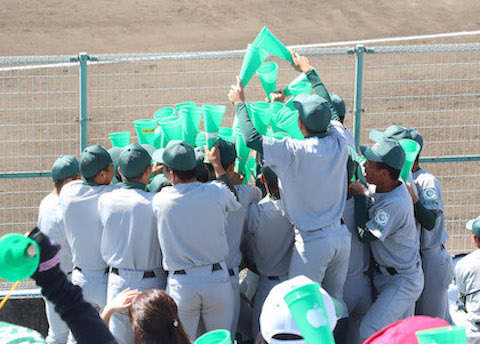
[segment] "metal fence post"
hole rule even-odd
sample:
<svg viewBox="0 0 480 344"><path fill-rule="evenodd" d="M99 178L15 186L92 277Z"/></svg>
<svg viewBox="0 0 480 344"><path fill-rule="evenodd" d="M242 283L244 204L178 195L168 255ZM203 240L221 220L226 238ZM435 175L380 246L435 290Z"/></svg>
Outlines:
<svg viewBox="0 0 480 344"><path fill-rule="evenodd" d="M80 133L80 153L88 144L88 121L87 84L87 62L89 58L88 54L84 52L80 52L78 58L80 64L79 71L79 111Z"/></svg>
<svg viewBox="0 0 480 344"><path fill-rule="evenodd" d="M357 151L359 150L360 142L361 123L362 101L363 74L363 62L364 54L366 51L364 45L357 45L355 51L356 56L355 71L355 76L354 99L354 132L355 146Z"/></svg>

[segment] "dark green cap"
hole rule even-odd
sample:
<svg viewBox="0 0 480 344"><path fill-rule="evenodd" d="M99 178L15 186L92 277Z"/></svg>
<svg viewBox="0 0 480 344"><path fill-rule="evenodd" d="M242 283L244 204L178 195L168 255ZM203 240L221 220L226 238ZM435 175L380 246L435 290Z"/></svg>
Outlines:
<svg viewBox="0 0 480 344"><path fill-rule="evenodd" d="M58 158L54 163L52 167L52 177L53 181L60 181L68 178L76 174L80 174L79 165L77 158L73 156L66 155Z"/></svg>
<svg viewBox="0 0 480 344"><path fill-rule="evenodd" d="M325 99L317 95L300 94L296 96L293 100L294 107L298 110L299 114L299 118L309 130L318 133L326 131L328 126L330 122L330 112L329 108L328 103Z"/></svg>
<svg viewBox="0 0 480 344"><path fill-rule="evenodd" d="M467 222L466 227L467 229L472 231L476 236L480 238L480 217L478 217L476 218L471 220Z"/></svg>
<svg viewBox="0 0 480 344"><path fill-rule="evenodd" d="M218 143L218 147L220 154L221 163L224 168L226 168L232 164L235 160L237 156L236 153L235 145L233 143L226 141L222 139L218 139L217 141Z"/></svg>
<svg viewBox="0 0 480 344"><path fill-rule="evenodd" d="M372 141L378 142L385 139L392 139L398 141L402 139L411 139L415 141L419 144L422 149L423 147L423 139L419 132L414 128L409 128L404 126L392 125L383 132L376 130L371 130L369 137Z"/></svg>
<svg viewBox="0 0 480 344"><path fill-rule="evenodd" d="M155 150L152 155L152 158L154 161L159 163L161 164L165 163L163 161L163 156L164 148L160 148L160 149Z"/></svg>
<svg viewBox="0 0 480 344"><path fill-rule="evenodd" d="M148 185L147 184L146 190L150 192L155 193L160 192L163 187L167 186L171 186L171 184L167 178L162 174L158 174L152 179Z"/></svg>
<svg viewBox="0 0 480 344"><path fill-rule="evenodd" d="M278 178L277 176L270 167L266 166L262 167L262 174L267 182L268 183L277 183Z"/></svg>
<svg viewBox="0 0 480 344"><path fill-rule="evenodd" d="M93 177L97 175L100 171L106 168L112 161L110 154L103 147L99 145L94 145L86 148L82 151L80 159L80 171L83 177L88 179Z"/></svg>
<svg viewBox="0 0 480 344"><path fill-rule="evenodd" d="M110 155L112 160L114 172L114 175L116 179L118 182L121 181L121 177L119 172L118 171L118 162L120 154L122 149L120 147L116 146L113 147L107 150Z"/></svg>
<svg viewBox="0 0 480 344"><path fill-rule="evenodd" d="M345 117L346 109L344 100L338 95L334 93L330 93L330 98L337 112L338 116L342 118Z"/></svg>
<svg viewBox="0 0 480 344"><path fill-rule="evenodd" d="M208 172L204 164L204 162L205 152L203 147L195 147L194 149L197 162L195 169L195 176L199 181L208 180Z"/></svg>
<svg viewBox="0 0 480 344"><path fill-rule="evenodd" d="M361 153L369 160L377 162L382 162L395 169L401 170L405 161L405 153L403 149L397 141L388 139L375 143L375 145L371 147L367 147L363 146L360 147Z"/></svg>
<svg viewBox="0 0 480 344"><path fill-rule="evenodd" d="M141 144L141 145L148 153L152 158L153 160L153 154L156 150L157 149L153 146L149 144Z"/></svg>
<svg viewBox="0 0 480 344"><path fill-rule="evenodd" d="M180 171L189 171L194 169L197 163L193 147L184 141L177 140L173 140L168 143L163 152L163 164L167 166L170 169Z"/></svg>
<svg viewBox="0 0 480 344"><path fill-rule="evenodd" d="M128 146L123 148L120 154L118 165L123 176L127 178L132 178L140 176L151 164L151 157L149 153L142 146L137 143L133 143Z"/></svg>

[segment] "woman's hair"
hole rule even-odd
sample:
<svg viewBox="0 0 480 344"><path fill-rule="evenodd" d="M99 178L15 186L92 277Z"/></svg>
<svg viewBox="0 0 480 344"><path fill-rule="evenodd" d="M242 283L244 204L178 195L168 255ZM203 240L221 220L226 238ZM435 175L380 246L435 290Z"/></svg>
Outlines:
<svg viewBox="0 0 480 344"><path fill-rule="evenodd" d="M130 319L132 324L134 335L134 344L190 344L188 337L178 317L178 309L175 302L165 291L157 289L152 289L141 294L134 300L130 308Z"/></svg>

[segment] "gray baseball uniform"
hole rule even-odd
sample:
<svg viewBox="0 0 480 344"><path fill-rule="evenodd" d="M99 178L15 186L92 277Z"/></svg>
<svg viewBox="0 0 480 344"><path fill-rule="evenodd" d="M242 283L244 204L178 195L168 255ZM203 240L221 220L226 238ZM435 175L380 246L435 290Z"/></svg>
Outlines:
<svg viewBox="0 0 480 344"><path fill-rule="evenodd" d="M203 183L194 182L177 184L171 187L164 187L153 199L152 204L157 223L158 236L163 255L163 267L168 272L167 291L178 304L179 316L187 333L192 340L196 337L196 331L201 316L207 330L222 329L230 329L233 319L233 292L226 263L229 253L228 243L225 230L228 212L240 209L240 205L231 191L223 185L217 182Z"/></svg>
<svg viewBox="0 0 480 344"><path fill-rule="evenodd" d="M362 341L386 326L396 321L413 315L415 304L423 289L423 274L419 252L419 240L415 223L412 199L404 183L389 192L383 193L374 193L373 202L369 209L369 219L365 226L378 239L369 243L376 265L374 277L374 285L378 293L378 297L372 305L363 319L360 328L360 336Z"/></svg>
<svg viewBox="0 0 480 344"><path fill-rule="evenodd" d="M334 297L343 303L343 291L347 273L350 250L350 233L342 221L346 198L347 182L347 173L346 168L348 156L347 142L345 138L345 129L341 123L333 120L329 125L325 137L321 138L314 136L300 140L290 139L276 140L264 136L263 147L265 165L270 167L278 177L282 203L287 216L295 226L295 244L289 270L289 277L304 275L320 283Z"/></svg>
<svg viewBox="0 0 480 344"><path fill-rule="evenodd" d="M258 187L245 185L236 185L235 188L237 192L238 200L242 207L238 211L229 212L227 217L226 234L229 247L229 254L226 263L229 270L230 279L234 294L234 316L230 332L235 335L238 326L240 307L239 276L238 273L240 263L241 265L242 255L240 249L241 242L247 218L248 210L250 204L259 202L262 197L262 192Z"/></svg>
<svg viewBox="0 0 480 344"><path fill-rule="evenodd" d="M98 213L98 200L101 195L113 190L117 187L113 185L90 185L89 183L78 180L69 183L62 188L60 195L60 202L62 214L64 220L66 237L72 252L72 260L74 267L72 274L72 283L83 288L83 295L87 301L91 303L99 310L105 306L106 300L107 272L107 265L103 259L100 248L103 228Z"/></svg>
<svg viewBox="0 0 480 344"><path fill-rule="evenodd" d="M465 307L467 311L466 331L469 344L470 343L478 343L480 340L480 272L479 268L480 264L480 249L477 249L460 260L455 267L455 280L457 284L459 293L465 300Z"/></svg>
<svg viewBox="0 0 480 344"><path fill-rule="evenodd" d="M98 212L103 228L101 247L101 252L104 260L110 268L107 291L107 302L111 301L122 291L127 288L136 289L140 291L145 291L151 289L165 289L166 277L161 265L161 253L157 234L156 223L151 204L154 194L144 191L144 184L134 183L121 183L119 188L101 195L98 202ZM109 325L110 330L119 343L133 343L133 334L128 315L121 313L112 315Z"/></svg>
<svg viewBox="0 0 480 344"><path fill-rule="evenodd" d="M417 221L417 227L420 234L420 244L422 263L425 279L424 290L418 301L416 310L417 314L425 315L433 317L438 317L446 320L452 322L449 312L448 293L448 287L453 279L454 275L453 261L445 245L448 239L448 235L444 227L444 218L442 194L442 189L437 179L429 172L423 169L420 169L412 174L419 196L419 201L426 208L434 212L436 216L435 227L431 230L424 229Z"/></svg>
<svg viewBox="0 0 480 344"><path fill-rule="evenodd" d="M70 275L73 267L72 262L72 256L70 248L66 239L64 226L62 216L60 209L59 196L53 193L49 193L41 202L39 208L38 228L44 233L61 246L60 267L65 274ZM48 344L66 343L68 339L69 329L67 325L55 311L54 306L51 302L45 299L46 313L49 326L48 334L46 340Z"/></svg>
<svg viewBox="0 0 480 344"><path fill-rule="evenodd" d="M259 320L261 309L266 298L271 289L277 284L288 279L288 272L294 241L294 231L293 226L285 216L281 206L280 200L267 196L258 203L250 205L247 224L247 243L260 276L255 298L252 322L252 332L255 339L259 332Z"/></svg>

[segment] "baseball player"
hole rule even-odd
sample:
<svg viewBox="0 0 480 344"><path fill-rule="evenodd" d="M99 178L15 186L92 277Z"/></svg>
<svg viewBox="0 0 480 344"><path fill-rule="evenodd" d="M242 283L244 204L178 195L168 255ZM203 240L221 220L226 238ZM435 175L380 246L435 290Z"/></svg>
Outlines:
<svg viewBox="0 0 480 344"><path fill-rule="evenodd" d="M59 196L62 187L72 181L80 178L79 164L77 159L72 156L62 156L55 161L52 167L52 178L54 185L52 192L45 197L41 202L39 207L38 228L61 246L60 267L65 274L70 275L73 267L71 251L66 239L63 221L60 209ZM45 299L45 305L47 318L49 325L49 330L45 341L50 344L64 344L68 341L69 328L55 311L54 306L51 302Z"/></svg>
<svg viewBox="0 0 480 344"><path fill-rule="evenodd" d="M458 287L460 301L464 304L467 313L466 322L466 328L467 338L469 343L478 343L480 340L480 271L478 267L480 266L480 240L480 216L475 219L471 220L466 224L466 228L472 232L472 241L477 249L460 260L455 267L455 280Z"/></svg>
<svg viewBox="0 0 480 344"><path fill-rule="evenodd" d="M252 259L255 264L260 277L254 303L252 322L252 332L255 339L259 332L259 319L261 310L264 302L271 289L279 283L288 279L288 272L294 241L294 230L293 226L285 215L281 205L277 177L269 167L262 168L261 181L265 184L268 195L258 203L252 203L249 208L246 232L246 240L251 251Z"/></svg>
<svg viewBox="0 0 480 344"><path fill-rule="evenodd" d="M240 210L229 212L227 217L226 234L229 247L229 254L226 262L230 277L234 294L234 317L231 329L232 337L236 334L238 324L240 309L239 275L239 269L242 259L242 255L240 248L248 213L249 206L260 201L262 197L262 193L260 189L254 186L244 185L234 185L237 194L238 200L241 205ZM231 181L234 176L234 165L236 157L236 152L234 144L219 138L218 143L218 147L220 155L221 164L227 175Z"/></svg>
<svg viewBox="0 0 480 344"><path fill-rule="evenodd" d="M72 274L72 283L79 286L83 289L84 298L94 306L98 311L105 307L106 297L107 275L108 271L107 266L101 254L100 248L103 228L98 213L98 199L103 193L111 191L117 187L113 185L109 185L114 175L112 161L108 152L100 145L86 147L82 152L80 159L80 171L84 180L70 182L62 188L60 195L60 205L65 227L66 237L72 252L73 269Z"/></svg>
<svg viewBox="0 0 480 344"><path fill-rule="evenodd" d="M199 183L195 178L196 157L193 148L184 141L170 141L163 152L164 173L173 186L164 188L153 197L152 206L157 222L158 237L163 256L163 267L168 272L167 291L177 303L179 316L190 339L195 339L198 324L201 317L207 331L218 329L230 329L232 324L234 307L233 292L226 263L229 253L228 243L225 230L228 213L241 208L233 192L234 188L230 183L221 164L218 149L215 145L212 150L206 152L206 156L214 168L218 180L224 181L229 187L217 181L206 183Z"/></svg>
<svg viewBox="0 0 480 344"><path fill-rule="evenodd" d="M416 228L411 197L404 183L399 180L399 175L405 159L405 154L398 142L391 140L385 140L377 143L372 147L361 147L362 154L367 158L366 167L366 179L368 183L376 185L376 191L373 196L371 206L367 209L367 205L364 186L358 182L353 181L350 185L350 191L358 200L363 198L363 202L355 201L355 213L360 240L369 243L376 264L374 274L373 282L378 294L377 298L364 317L360 326L360 336L363 341L387 325L399 320L413 315L415 304L423 289L423 273L419 253L419 240Z"/></svg>
<svg viewBox="0 0 480 344"><path fill-rule="evenodd" d="M155 194L145 190L151 175L151 156L143 147L136 143L133 143L123 149L118 160L119 169L123 180L115 190L102 194L98 200L98 213L103 229L101 248L102 257L110 268L107 291L107 302L111 301L122 291L128 288L144 291L151 289L165 289L166 277L161 267L161 253L156 230L156 224L151 203ZM119 313L113 315L110 322L109 328L119 343L133 343L133 333L127 313Z"/></svg>
<svg viewBox="0 0 480 344"><path fill-rule="evenodd" d="M289 219L295 225L295 247L293 251L288 276L304 275L320 283L332 295L343 303L343 290L348 267L350 248L350 234L343 222L342 218L347 192L347 176L346 171L348 152L344 127L341 123L328 93L307 58L292 53L296 69L305 72L313 86L315 95L303 94L296 96L293 103L299 113L299 127L306 138L302 140L288 139L276 140L269 137L262 137L255 129L248 115L241 81L237 78L237 85L230 90L229 98L235 105L238 120L243 139L249 147L263 154L265 166L270 167L278 177L282 204Z"/></svg>
<svg viewBox="0 0 480 344"><path fill-rule="evenodd" d="M444 219L442 189L436 177L428 171L419 167L419 155L413 165L411 177L414 186L412 189L417 192L412 194L414 205L414 210L420 241L420 246L424 278L424 291L417 302L416 309L417 314L441 318L452 323L448 308L448 288L454 276L453 260L445 246L448 239L448 234L444 226ZM392 138L397 140L405 138L415 140L423 149L423 138L416 129L398 126L391 126L383 133L374 130L369 135L374 141L378 141L385 137Z"/></svg>

